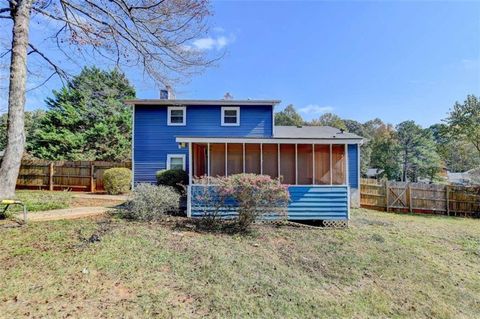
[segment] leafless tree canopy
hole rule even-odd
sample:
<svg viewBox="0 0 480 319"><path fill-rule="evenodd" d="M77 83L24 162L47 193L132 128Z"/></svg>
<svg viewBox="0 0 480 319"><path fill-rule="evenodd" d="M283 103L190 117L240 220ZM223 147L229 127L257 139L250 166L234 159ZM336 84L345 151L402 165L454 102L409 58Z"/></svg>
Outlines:
<svg viewBox="0 0 480 319"><path fill-rule="evenodd" d="M62 60L58 59L58 54L53 55L43 48L41 43L29 43L28 55L43 60L43 70L47 68L52 71L45 75L45 81L57 74L61 79L67 79L70 75L61 62L67 60L79 66L78 59L83 62L97 58L117 66L137 67L159 83L168 84L181 78L188 77L214 62L218 57L207 57L206 52L193 48L189 43L207 33L206 19L210 14L207 0L33 0L31 19L31 24L46 24L50 27L44 38L54 43L57 51L63 53ZM16 1L10 0L4 8L0 8L1 17L8 19L13 16Z"/></svg>
<svg viewBox="0 0 480 319"><path fill-rule="evenodd" d="M27 75L35 74L32 68L34 60L41 61L38 71L46 77L30 89L41 86L57 74L63 81L70 76L65 68L65 59L75 65L80 66L93 61L98 65L113 64L117 66L137 67L154 79L156 83L169 84L177 79L187 77L215 61L208 59L205 52L194 48L192 41L206 33L206 17L210 14L207 0L0 0L0 44L5 43L5 50L0 53L0 58L10 58L8 69L9 80L8 93L7 143L0 169L0 198L8 198L14 196L15 185L25 144L24 123L24 115ZM45 26L40 37L30 37L30 26L34 24L41 28ZM33 43L31 38L42 39L41 43ZM0 78L4 73L0 69Z"/></svg>

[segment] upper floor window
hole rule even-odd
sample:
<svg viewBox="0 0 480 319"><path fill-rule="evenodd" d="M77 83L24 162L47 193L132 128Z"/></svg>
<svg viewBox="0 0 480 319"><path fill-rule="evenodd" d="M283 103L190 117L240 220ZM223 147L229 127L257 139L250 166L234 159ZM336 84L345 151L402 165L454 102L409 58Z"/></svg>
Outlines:
<svg viewBox="0 0 480 319"><path fill-rule="evenodd" d="M186 125L186 107L184 106L175 107L171 106L173 107L168 107L168 115L167 113L168 119L168 125L171 126L182 126Z"/></svg>
<svg viewBox="0 0 480 319"><path fill-rule="evenodd" d="M240 107L222 107L221 110L221 125L224 126L239 126L240 124Z"/></svg>

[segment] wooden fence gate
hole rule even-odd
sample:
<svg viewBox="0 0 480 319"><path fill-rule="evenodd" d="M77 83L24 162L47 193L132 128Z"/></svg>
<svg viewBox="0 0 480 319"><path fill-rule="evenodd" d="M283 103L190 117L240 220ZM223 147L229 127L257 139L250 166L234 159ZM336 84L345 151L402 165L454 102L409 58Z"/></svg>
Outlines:
<svg viewBox="0 0 480 319"><path fill-rule="evenodd" d="M405 183L391 182L386 183L386 188L385 192L386 192L387 211L390 209L397 209L399 210L410 209L410 200L411 196L408 196L407 191L409 188L407 184Z"/></svg>

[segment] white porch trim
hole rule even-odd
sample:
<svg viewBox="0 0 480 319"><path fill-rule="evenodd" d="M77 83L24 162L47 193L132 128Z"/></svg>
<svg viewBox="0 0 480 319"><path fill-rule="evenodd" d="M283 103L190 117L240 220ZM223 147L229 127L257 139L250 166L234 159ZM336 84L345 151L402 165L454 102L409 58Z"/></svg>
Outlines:
<svg viewBox="0 0 480 319"><path fill-rule="evenodd" d="M133 105L132 122L132 133L131 152L132 172L131 190L133 191L134 190L135 182L135 138L135 105Z"/></svg>

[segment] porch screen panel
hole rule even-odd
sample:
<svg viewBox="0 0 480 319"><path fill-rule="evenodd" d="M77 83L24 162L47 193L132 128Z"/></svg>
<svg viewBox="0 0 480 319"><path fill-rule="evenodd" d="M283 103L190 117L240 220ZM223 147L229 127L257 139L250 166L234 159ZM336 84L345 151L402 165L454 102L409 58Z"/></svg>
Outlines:
<svg viewBox="0 0 480 319"><path fill-rule="evenodd" d="M260 144L247 144L249 143L245 144L245 173L250 173L259 174L261 173L260 166Z"/></svg>
<svg viewBox="0 0 480 319"><path fill-rule="evenodd" d="M346 169L345 160L345 145L332 145L332 184L338 185L346 183L346 174L345 167Z"/></svg>
<svg viewBox="0 0 480 319"><path fill-rule="evenodd" d="M295 184L295 173L296 169L295 164L295 144L280 144L280 175L283 177L282 182L284 184Z"/></svg>
<svg viewBox="0 0 480 319"><path fill-rule="evenodd" d="M243 172L243 144L227 144L227 165L228 175L238 174Z"/></svg>
<svg viewBox="0 0 480 319"><path fill-rule="evenodd" d="M315 184L320 185L326 185L330 184L330 145L315 144Z"/></svg>
<svg viewBox="0 0 480 319"><path fill-rule="evenodd" d="M273 178L277 178L278 176L278 156L277 152L278 148L277 144L264 144L262 145L263 151L263 173L264 175L268 175Z"/></svg>
<svg viewBox="0 0 480 319"><path fill-rule="evenodd" d="M210 172L212 177L223 176L225 176L225 144L221 143L223 144L210 144L210 157L211 155Z"/></svg>
<svg viewBox="0 0 480 319"><path fill-rule="evenodd" d="M193 175L195 178L199 178L203 176L206 176L208 171L207 162L208 164L207 157L207 145L205 144L193 144L193 166L194 168Z"/></svg>
<svg viewBox="0 0 480 319"><path fill-rule="evenodd" d="M298 184L303 185L309 185L313 184L313 148L311 144L299 144L297 147L297 152L298 170L297 168L298 176Z"/></svg>

